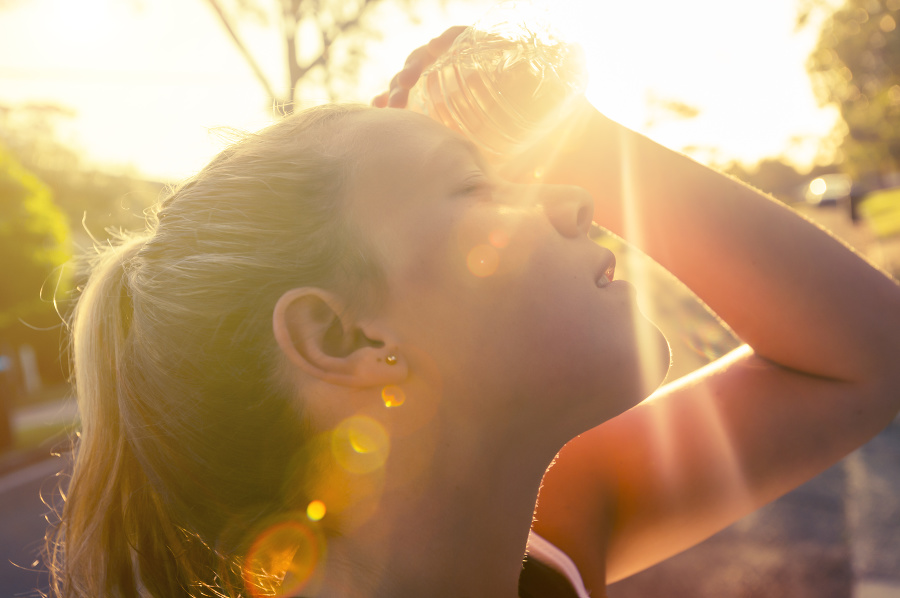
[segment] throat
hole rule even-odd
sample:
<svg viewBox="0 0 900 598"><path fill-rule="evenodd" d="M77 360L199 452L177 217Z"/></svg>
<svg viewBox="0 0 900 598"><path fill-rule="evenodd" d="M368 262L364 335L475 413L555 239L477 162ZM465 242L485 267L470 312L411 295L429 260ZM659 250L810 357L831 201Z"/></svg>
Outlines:
<svg viewBox="0 0 900 598"><path fill-rule="evenodd" d="M474 471L463 479L454 476L432 477L435 481L420 489L406 487L385 489L376 513L356 529L346 531L329 544L327 561L320 576L320 590L314 594L304 593L309 598L362 598L408 596L427 596L431 598L489 597L518 597L518 584L543 467L537 467L528 477L511 467L504 471Z"/></svg>

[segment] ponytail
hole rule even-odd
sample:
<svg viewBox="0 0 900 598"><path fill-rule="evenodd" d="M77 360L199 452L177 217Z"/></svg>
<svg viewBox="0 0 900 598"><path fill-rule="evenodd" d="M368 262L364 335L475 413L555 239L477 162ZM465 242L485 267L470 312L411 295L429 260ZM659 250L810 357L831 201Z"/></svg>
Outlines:
<svg viewBox="0 0 900 598"><path fill-rule="evenodd" d="M189 595L190 579L204 578L192 570L209 560L209 550L197 550L192 541L168 517L159 497L148 480L123 431L119 403L123 397L123 382L119 375L129 354L132 314L132 306L128 286L128 271L132 260L146 242L146 236L134 236L115 246L102 250L91 265L92 274L73 313L70 324L73 377L82 424L74 466L59 524L48 533L48 564L53 595L74 597L141 596L152 585L151 595L179 597Z"/></svg>
<svg viewBox="0 0 900 598"><path fill-rule="evenodd" d="M72 373L83 428L74 448L75 464L58 524L48 532L46 545L52 595L62 598L231 596L258 595L241 563L254 539L248 531L308 504L304 486L309 459L306 444L311 436L296 389L283 374L280 354L271 329L271 313L278 298L289 288L311 285L351 295L358 286L378 287L381 277L341 214L348 159L334 143L336 122L361 108L326 106L299 113L235 144L158 206L147 232L98 251L69 324Z"/></svg>

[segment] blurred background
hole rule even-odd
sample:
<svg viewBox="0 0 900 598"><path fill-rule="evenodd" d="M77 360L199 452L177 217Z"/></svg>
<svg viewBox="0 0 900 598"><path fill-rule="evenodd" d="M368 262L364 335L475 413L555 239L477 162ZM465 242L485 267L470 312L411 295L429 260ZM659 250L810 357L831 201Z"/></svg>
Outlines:
<svg viewBox="0 0 900 598"><path fill-rule="evenodd" d="M34 556L43 522L24 513L40 513L43 506L33 500L53 469L45 459L77 426L77 415L64 383L67 373L62 320L81 281L69 260L109 238L112 230L143 228L143 211L166 193L167 186L193 174L224 146L228 129L256 130L294 109L329 101L368 101L383 90L410 51L454 24L471 24L493 3L483 0L0 0L0 373L0 511L4 541L0 574L0 597L28 590L41 580ZM664 144L754 185L816 220L896 277L900 266L900 0L757 0L753 2L556 0L555 17L587 51L591 76L588 98L604 113ZM750 526L693 560L611 588L610 596L900 596L900 541L873 535L864 549L852 545L867 520L900 522L896 496L900 489L900 443L892 426L878 450L803 492L798 508L803 513L833 510L839 527L785 530L784 520L799 521L794 513ZM730 350L737 342L681 285L656 270L645 292L645 306L674 341L676 376ZM736 553L718 571L732 586L700 585L687 570L701 562L712 570L734 544L766 546L765 558ZM800 565L798 542L825 546L825 552ZM639 583L668 584L665 595ZM769 535L747 537L750 527L770 530ZM873 523L870 535L888 532Z"/></svg>

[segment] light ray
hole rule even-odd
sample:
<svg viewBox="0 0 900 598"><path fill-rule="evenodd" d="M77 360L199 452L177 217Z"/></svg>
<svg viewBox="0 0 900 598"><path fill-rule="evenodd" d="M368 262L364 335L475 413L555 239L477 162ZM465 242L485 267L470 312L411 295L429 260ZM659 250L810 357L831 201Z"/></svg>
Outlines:
<svg viewBox="0 0 900 598"><path fill-rule="evenodd" d="M635 178L632 162L634 151L630 143L628 135L620 135L621 177L621 196L624 234L628 244L639 247L643 246L644 227L637 207ZM636 332L641 369L645 388L653 388L656 384L658 373L660 348L657 332L644 324L644 317L635 309L632 313L634 320L633 328ZM625 256L628 270L638 290L649 288L650 282L649 268L652 266L648 259L637 251L626 251Z"/></svg>
<svg viewBox="0 0 900 598"><path fill-rule="evenodd" d="M727 492L747 496L747 490L735 449L711 396L705 396L696 403L702 405L695 424L697 430L708 431L714 443L714 465L721 468L715 478L727 481ZM644 246L643 237L645 230L639 206L638 194L642 192L634 170L635 151L630 142L630 136L624 135L620 137L623 227L628 243L638 247ZM663 476L674 480L679 477L677 456L679 435L675 433L673 422L664 408L652 411L656 416L656 436L659 441L659 459L664 463ZM652 386L657 375L656 366L658 359L658 341L653 330L640 324L644 317L635 310L633 315L640 359L646 386ZM651 274L650 270L654 265L649 258L638 251L632 250L625 252L627 267L638 290L652 288ZM678 382L687 385L691 380L704 375L703 368ZM699 385L696 392L701 392ZM655 198L661 201L665 198Z"/></svg>

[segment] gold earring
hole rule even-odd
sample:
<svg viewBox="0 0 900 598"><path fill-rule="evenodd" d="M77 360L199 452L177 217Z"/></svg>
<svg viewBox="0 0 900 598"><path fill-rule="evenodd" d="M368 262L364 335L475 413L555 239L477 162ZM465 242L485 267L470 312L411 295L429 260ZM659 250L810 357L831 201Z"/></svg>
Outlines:
<svg viewBox="0 0 900 598"><path fill-rule="evenodd" d="M385 358L385 362L389 365L396 365L398 362L398 358L395 354L390 354Z"/></svg>

